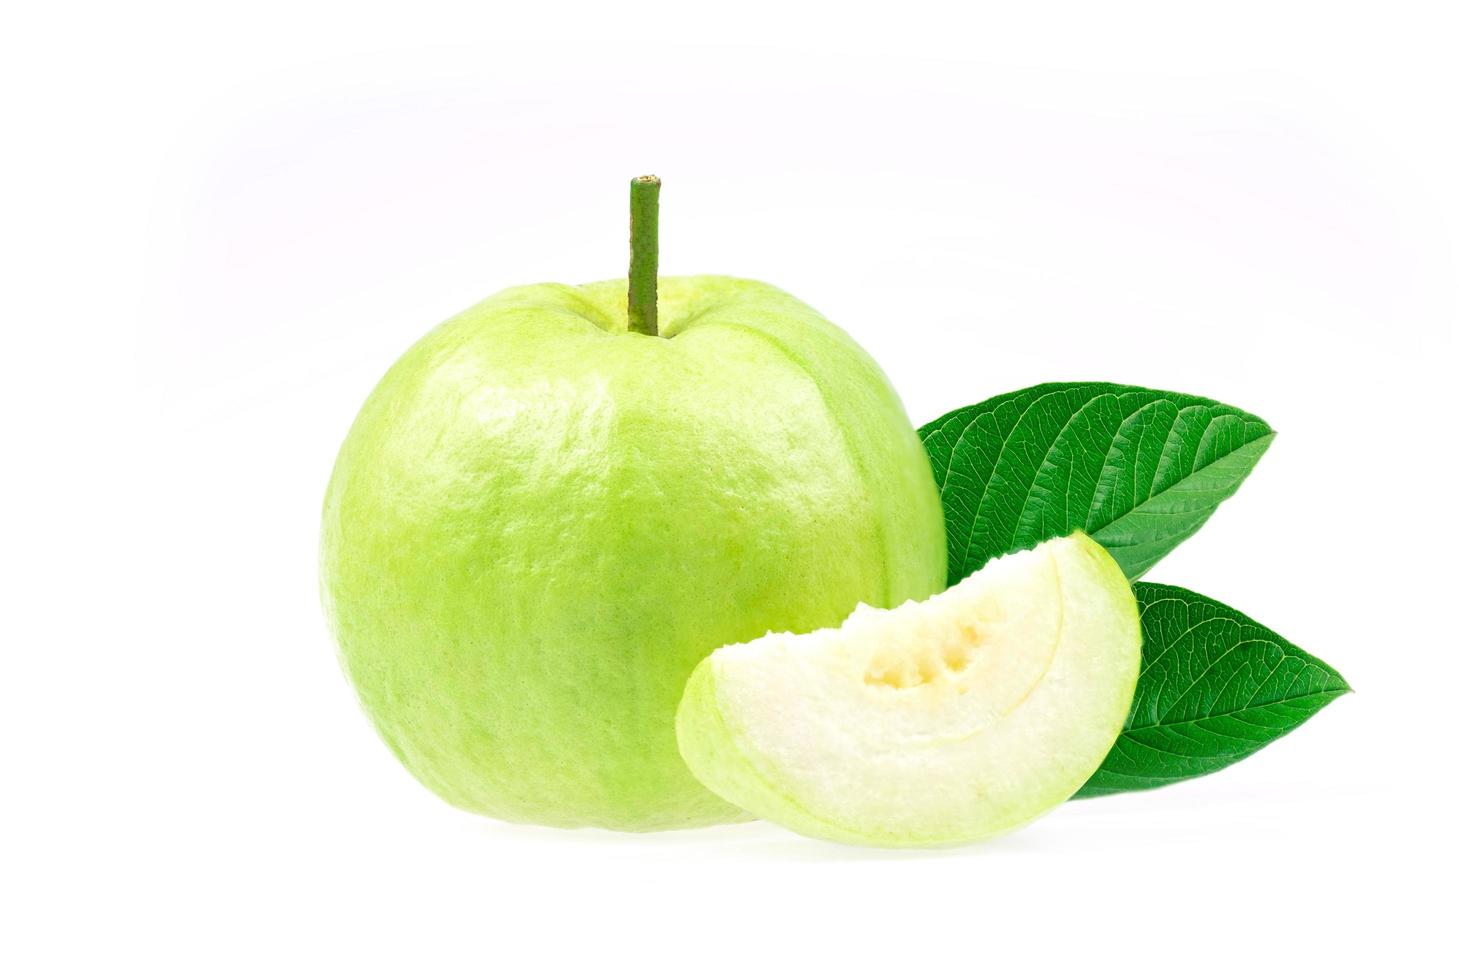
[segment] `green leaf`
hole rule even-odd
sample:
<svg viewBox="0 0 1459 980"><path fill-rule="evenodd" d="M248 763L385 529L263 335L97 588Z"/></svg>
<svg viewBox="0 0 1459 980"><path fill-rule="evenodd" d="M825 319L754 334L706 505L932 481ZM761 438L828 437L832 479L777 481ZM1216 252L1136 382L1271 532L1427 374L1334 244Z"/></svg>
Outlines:
<svg viewBox="0 0 1459 980"><path fill-rule="evenodd" d="M1194 592L1168 585L1141 583L1135 585L1144 640L1142 670L1126 727L1102 765L1075 797L1085 797L1153 788L1214 772L1242 759L1302 724L1320 709L1351 689L1335 670L1239 612Z"/></svg>
<svg viewBox="0 0 1459 980"><path fill-rule="evenodd" d="M1051 383L1012 392L950 413L919 430L940 487L948 533L949 586L956 583L998 555L1029 548L1047 539L1083 529L1108 549L1133 580L1202 526L1219 504L1235 492L1276 435L1262 419L1228 405L1195 396L1106 383Z"/></svg>

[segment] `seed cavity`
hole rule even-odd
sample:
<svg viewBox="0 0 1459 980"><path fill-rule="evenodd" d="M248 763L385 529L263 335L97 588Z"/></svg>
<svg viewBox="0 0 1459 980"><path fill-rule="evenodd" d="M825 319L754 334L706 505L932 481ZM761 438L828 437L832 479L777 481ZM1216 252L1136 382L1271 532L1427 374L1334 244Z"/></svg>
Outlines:
<svg viewBox="0 0 1459 980"><path fill-rule="evenodd" d="M970 648L976 646L979 640L978 630L968 623L959 627L957 634L939 648L922 648L911 654L901 651L883 653L873 657L864 674L863 680L867 685L900 689L914 688L942 681L950 681L969 667L971 660Z"/></svg>

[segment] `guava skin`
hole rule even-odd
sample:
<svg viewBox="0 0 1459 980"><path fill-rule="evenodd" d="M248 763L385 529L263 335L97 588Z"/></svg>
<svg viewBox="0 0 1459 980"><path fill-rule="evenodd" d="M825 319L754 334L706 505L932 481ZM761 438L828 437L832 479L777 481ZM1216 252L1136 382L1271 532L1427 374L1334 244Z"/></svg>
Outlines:
<svg viewBox="0 0 1459 980"><path fill-rule="evenodd" d="M804 631L841 622L859 602L886 607L942 590L946 572L943 520L929 462L895 392L874 362L847 335L792 297L761 282L706 276L660 279L658 338L627 331L623 280L577 287L549 284L508 289L439 326L403 355L369 397L342 446L325 498L321 551L322 592L345 672L384 742L424 785L457 807L511 821L646 831L747 819L691 776L677 750L673 721L684 683L699 660L721 645L784 630Z"/></svg>

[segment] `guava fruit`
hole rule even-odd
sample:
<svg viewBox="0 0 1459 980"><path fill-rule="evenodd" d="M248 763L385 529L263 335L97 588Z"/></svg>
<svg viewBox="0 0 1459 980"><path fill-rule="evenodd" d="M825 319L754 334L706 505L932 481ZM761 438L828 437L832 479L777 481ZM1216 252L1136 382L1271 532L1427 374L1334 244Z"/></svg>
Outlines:
<svg viewBox="0 0 1459 980"><path fill-rule="evenodd" d="M403 356L368 398L340 451L325 498L321 559L324 600L346 673L381 737L417 779L453 805L508 820L643 831L743 819L740 808L701 787L680 758L674 732L675 708L694 665L716 648L779 630L804 631L839 623L860 603L889 607L945 587L945 529L929 462L888 380L862 348L811 308L772 286L741 279L699 276L657 279L656 336L630 329L624 279L576 287L550 284L508 289L437 327Z"/></svg>
<svg viewBox="0 0 1459 980"><path fill-rule="evenodd" d="M1076 793L1115 743L1130 708L1140 667L1141 635L1135 597L1117 563L1095 541L1080 533L989 562L983 569L939 595L890 610L860 606L841 627L803 634L777 633L715 651L692 673L676 718L680 749L690 769L710 789L746 811L811 837L889 847L956 844L990 837L1023 825Z"/></svg>

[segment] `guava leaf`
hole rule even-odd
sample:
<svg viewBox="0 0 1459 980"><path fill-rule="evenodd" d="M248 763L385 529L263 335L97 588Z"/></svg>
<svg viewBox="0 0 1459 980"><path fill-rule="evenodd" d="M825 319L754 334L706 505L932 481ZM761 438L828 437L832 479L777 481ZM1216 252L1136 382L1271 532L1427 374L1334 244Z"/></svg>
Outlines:
<svg viewBox="0 0 1459 980"><path fill-rule="evenodd" d="M1130 715L1110 754L1075 797L1086 797L1153 788L1215 772L1244 758L1302 724L1324 706L1351 689L1337 671L1236 610L1193 592L1169 585L1138 583L1134 587L1140 610L1143 637L1142 668Z"/></svg>
<svg viewBox="0 0 1459 980"><path fill-rule="evenodd" d="M949 587L982 567L989 559L1083 529L1110 552L1133 581L1202 526L1220 503L1236 491L1276 435L1266 421L1232 406L1190 395L1105 383L1049 383L1013 392L950 413L919 429L940 489L948 535Z"/></svg>

